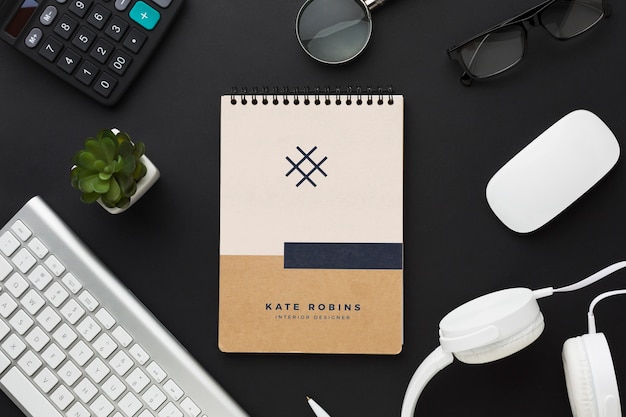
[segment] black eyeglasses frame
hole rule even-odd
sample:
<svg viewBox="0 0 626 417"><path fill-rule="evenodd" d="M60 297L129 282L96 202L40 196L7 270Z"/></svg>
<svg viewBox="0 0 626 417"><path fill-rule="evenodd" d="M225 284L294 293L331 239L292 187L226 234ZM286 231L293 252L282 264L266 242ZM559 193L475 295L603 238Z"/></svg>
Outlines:
<svg viewBox="0 0 626 417"><path fill-rule="evenodd" d="M460 79L461 83L466 86L470 86L473 80L486 79L496 76L518 65L525 58L528 44L527 40L528 36L528 29L538 26L543 28L551 37L560 41L565 41L576 37L586 32L593 27L604 18L610 17L611 11L607 0L602 0L602 14L598 20L585 29L571 36L565 38L557 37L544 27L540 19L540 14L547 8L558 1L564 0L547 0L539 4L474 36L458 44L447 49L447 53L450 59L456 61L460 64L464 71ZM461 48L478 39L509 26L521 26L524 37L524 47L522 54L518 60L506 67L492 74L484 76L473 75L460 55Z"/></svg>

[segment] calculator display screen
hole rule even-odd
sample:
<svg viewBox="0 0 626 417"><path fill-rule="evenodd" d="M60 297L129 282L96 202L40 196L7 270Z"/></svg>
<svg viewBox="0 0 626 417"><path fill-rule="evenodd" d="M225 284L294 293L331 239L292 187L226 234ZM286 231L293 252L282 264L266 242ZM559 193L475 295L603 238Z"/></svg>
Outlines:
<svg viewBox="0 0 626 417"><path fill-rule="evenodd" d="M28 22L30 18L33 14L39 5L38 0L24 0L22 4L6 27L5 32L14 38L17 38Z"/></svg>

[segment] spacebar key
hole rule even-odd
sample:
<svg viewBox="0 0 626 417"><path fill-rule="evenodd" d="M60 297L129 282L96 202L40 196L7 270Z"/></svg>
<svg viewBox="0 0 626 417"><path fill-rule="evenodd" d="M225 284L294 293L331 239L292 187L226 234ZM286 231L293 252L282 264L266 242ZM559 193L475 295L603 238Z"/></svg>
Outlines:
<svg viewBox="0 0 626 417"><path fill-rule="evenodd" d="M13 366L0 381L9 395L15 398L17 404L28 413L31 417L63 417L53 406L21 372Z"/></svg>

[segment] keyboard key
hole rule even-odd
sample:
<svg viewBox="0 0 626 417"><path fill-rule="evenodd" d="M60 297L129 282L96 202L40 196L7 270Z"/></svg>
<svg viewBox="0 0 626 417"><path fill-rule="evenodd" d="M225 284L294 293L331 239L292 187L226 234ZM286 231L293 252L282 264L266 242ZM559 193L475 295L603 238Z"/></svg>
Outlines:
<svg viewBox="0 0 626 417"><path fill-rule="evenodd" d="M38 238L34 237L28 244L28 246L38 258L42 259L43 258L48 254L48 249Z"/></svg>
<svg viewBox="0 0 626 417"><path fill-rule="evenodd" d="M19 241L7 230L0 238L0 249L4 255L8 256L12 255L15 251L20 245Z"/></svg>
<svg viewBox="0 0 626 417"><path fill-rule="evenodd" d="M0 340L1 340L10 332L10 328L4 321L0 320ZM0 370L0 374L2 371L3 370Z"/></svg>
<svg viewBox="0 0 626 417"><path fill-rule="evenodd" d="M45 264L50 270L54 275L58 277L62 275L65 270L65 266L53 255L51 255L45 260Z"/></svg>
<svg viewBox="0 0 626 417"><path fill-rule="evenodd" d="M181 388L171 379L164 384L164 388L170 397L177 401L182 397L184 393L183 392Z"/></svg>
<svg viewBox="0 0 626 417"><path fill-rule="evenodd" d="M34 289L30 289L26 295L22 298L20 302L25 309L32 315L35 315L45 304L44 300Z"/></svg>
<svg viewBox="0 0 626 417"><path fill-rule="evenodd" d="M60 310L61 314L72 324L76 324L81 317L85 314L85 310L80 306L76 300L70 299Z"/></svg>
<svg viewBox="0 0 626 417"><path fill-rule="evenodd" d="M115 325L116 321L105 308L101 308L96 314L95 316L100 323L108 330L112 328Z"/></svg>
<svg viewBox="0 0 626 417"><path fill-rule="evenodd" d="M143 404L141 402L133 393L127 392L118 404L123 413L129 416L133 416L141 409Z"/></svg>
<svg viewBox="0 0 626 417"><path fill-rule="evenodd" d="M134 364L132 360L124 352L120 350L115 354L109 362L110 367L115 371L118 375L123 376L131 369Z"/></svg>
<svg viewBox="0 0 626 417"><path fill-rule="evenodd" d="M74 389L74 391L79 398L85 403L89 403L99 391L97 387L90 382L86 377L78 383Z"/></svg>
<svg viewBox="0 0 626 417"><path fill-rule="evenodd" d="M52 5L48 5L44 10L40 16L39 20L42 25L47 26L51 25L58 13L58 9L54 6Z"/></svg>
<svg viewBox="0 0 626 417"><path fill-rule="evenodd" d="M115 3L115 8L120 11L123 11L127 9L131 2L131 0L116 0Z"/></svg>
<svg viewBox="0 0 626 417"><path fill-rule="evenodd" d="M33 349L37 352L41 351L50 340L49 336L45 333L43 331L40 327L36 326L27 336L25 340Z"/></svg>
<svg viewBox="0 0 626 417"><path fill-rule="evenodd" d="M53 369L55 369L65 360L66 356L60 348L56 344L52 343L42 354L42 359Z"/></svg>
<svg viewBox="0 0 626 417"><path fill-rule="evenodd" d="M176 407L173 403L169 402L158 412L158 416L161 417L183 417L183 413L178 409Z"/></svg>
<svg viewBox="0 0 626 417"><path fill-rule="evenodd" d="M74 397L66 387L60 384L55 390L50 397L55 404L60 408L58 409L64 410L74 401Z"/></svg>
<svg viewBox="0 0 626 417"><path fill-rule="evenodd" d="M48 368L44 368L34 379L35 383L41 388L44 393L49 393L52 388L58 383L58 379Z"/></svg>
<svg viewBox="0 0 626 417"><path fill-rule="evenodd" d="M104 64L108 60L109 56L113 53L114 47L112 44L101 38L98 38L93 47L90 53L90 56L102 64Z"/></svg>
<svg viewBox="0 0 626 417"><path fill-rule="evenodd" d="M137 393L141 392L150 383L150 379L140 368L135 368L125 379L126 383Z"/></svg>
<svg viewBox="0 0 626 417"><path fill-rule="evenodd" d="M126 389L126 387L120 379L116 376L112 374L102 386L103 391L114 401L118 399L123 393Z"/></svg>
<svg viewBox="0 0 626 417"><path fill-rule="evenodd" d="M31 49L35 48L39 43L43 35L43 33L41 29L37 28L32 28L28 35L25 38L24 42L27 47Z"/></svg>
<svg viewBox="0 0 626 417"><path fill-rule="evenodd" d="M104 395L100 395L90 406L90 409L94 412L96 417L108 417L115 408L114 405L109 402Z"/></svg>
<svg viewBox="0 0 626 417"><path fill-rule="evenodd" d="M35 265L37 261L30 253L26 248L21 248L15 255L12 259L13 264L23 273L27 272Z"/></svg>
<svg viewBox="0 0 626 417"><path fill-rule="evenodd" d="M132 62L132 57L120 50L116 50L113 54L110 61L108 67L112 70L119 75L123 75Z"/></svg>
<svg viewBox="0 0 626 417"><path fill-rule="evenodd" d="M19 337L12 333L5 341L1 346L4 351L13 359L15 359L25 350L26 346Z"/></svg>
<svg viewBox="0 0 626 417"><path fill-rule="evenodd" d="M29 285L27 281L23 277L17 273L14 273L6 282L5 287L14 297L18 298L28 289Z"/></svg>
<svg viewBox="0 0 626 417"><path fill-rule="evenodd" d="M83 291L80 295L79 297L79 301L91 312L92 312L97 308L99 304L97 300L87 291Z"/></svg>
<svg viewBox="0 0 626 417"><path fill-rule="evenodd" d="M31 415L36 416L59 417L63 417L54 407L37 389L18 369L14 367L7 372L0 380L5 390ZM0 365L3 362L0 356Z"/></svg>
<svg viewBox="0 0 626 417"><path fill-rule="evenodd" d="M61 322L61 318L51 307L47 306L42 311L37 317L37 321L43 326L46 331L50 332Z"/></svg>
<svg viewBox="0 0 626 417"><path fill-rule="evenodd" d="M69 273L68 273L63 277L62 281L66 286L73 294L77 294L80 289L82 289L82 284L75 278L73 274Z"/></svg>
<svg viewBox="0 0 626 417"><path fill-rule="evenodd" d="M101 327L96 323L94 319L87 315L82 321L75 329L88 341L92 340L101 332Z"/></svg>
<svg viewBox="0 0 626 417"><path fill-rule="evenodd" d="M87 374L91 377L94 382L99 383L110 373L110 369L99 358L95 358L85 369Z"/></svg>
<svg viewBox="0 0 626 417"><path fill-rule="evenodd" d="M72 348L69 353L73 360L80 366L84 366L87 362L95 353L81 340L75 344Z"/></svg>
<svg viewBox="0 0 626 417"><path fill-rule="evenodd" d="M4 258L0 256L0 282L2 282L9 274L13 269L12 265Z"/></svg>
<svg viewBox="0 0 626 417"><path fill-rule="evenodd" d="M157 363L153 361L148 365L146 369L151 376L158 382L160 383L161 382L165 379L167 375L163 370Z"/></svg>
<svg viewBox="0 0 626 417"><path fill-rule="evenodd" d="M22 369L27 376L32 376L42 365L41 360L31 351L27 351L20 359L18 362L18 366Z"/></svg>
<svg viewBox="0 0 626 417"><path fill-rule="evenodd" d="M0 315L5 318L9 317L12 313L17 307L17 303L10 297L8 293L4 292L5 293L0 294Z"/></svg>
<svg viewBox="0 0 626 417"><path fill-rule="evenodd" d="M104 332L93 344L94 349L105 359L109 357L117 347L117 344Z"/></svg>
<svg viewBox="0 0 626 417"><path fill-rule="evenodd" d="M188 397L186 397L181 403L182 410L192 417L197 417L200 413L201 411L199 407Z"/></svg>
<svg viewBox="0 0 626 417"><path fill-rule="evenodd" d="M43 290L52 280L52 276L42 265L37 265L33 271L28 275L28 279L33 283L38 290Z"/></svg>
<svg viewBox="0 0 626 417"><path fill-rule="evenodd" d="M137 344L136 344L131 347L129 351L135 360L141 365L145 365L149 359L150 357L145 351L142 347Z"/></svg>
<svg viewBox="0 0 626 417"><path fill-rule="evenodd" d="M154 385L151 385L142 396L142 398L148 405L152 410L156 410L165 402L167 398L165 394L158 388Z"/></svg>
<svg viewBox="0 0 626 417"><path fill-rule="evenodd" d="M63 349L67 349L77 338L77 334L65 323L64 323L53 333L53 337L59 344Z"/></svg>
<svg viewBox="0 0 626 417"><path fill-rule="evenodd" d="M65 383L69 386L73 385L82 375L82 373L78 367L71 361L67 361L57 372L57 373Z"/></svg>
<svg viewBox="0 0 626 417"><path fill-rule="evenodd" d="M11 363L11 362L1 351L0 354L0 373L4 372L9 366Z"/></svg>
<svg viewBox="0 0 626 417"><path fill-rule="evenodd" d="M96 34L92 31L83 26L78 31L72 40L72 44L81 50L81 51L86 52L96 39Z"/></svg>
<svg viewBox="0 0 626 417"><path fill-rule="evenodd" d="M72 417L90 417L91 415L88 411L82 404L77 402L72 405L68 411L66 415Z"/></svg>
<svg viewBox="0 0 626 417"><path fill-rule="evenodd" d="M32 326L34 322L27 313L22 310L18 310L13 316L10 320L9 323L13 329L19 333L20 335L24 335Z"/></svg>
<svg viewBox="0 0 626 417"><path fill-rule="evenodd" d="M44 294L47 299L51 302L53 306L58 307L66 300L69 295L65 289L58 282L54 282L46 291Z"/></svg>
<svg viewBox="0 0 626 417"><path fill-rule="evenodd" d="M121 326L119 326L111 333L114 337L122 346L127 347L129 346L133 339L132 338Z"/></svg>
<svg viewBox="0 0 626 417"><path fill-rule="evenodd" d="M32 232L25 225L21 220L17 220L11 227L11 230L16 234L18 238L24 241L28 240L32 235Z"/></svg>

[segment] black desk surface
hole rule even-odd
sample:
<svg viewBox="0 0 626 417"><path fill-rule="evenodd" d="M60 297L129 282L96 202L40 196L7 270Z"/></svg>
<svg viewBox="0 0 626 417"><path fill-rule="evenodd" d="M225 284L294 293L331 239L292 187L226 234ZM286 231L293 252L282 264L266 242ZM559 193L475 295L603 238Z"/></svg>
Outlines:
<svg viewBox="0 0 626 417"><path fill-rule="evenodd" d="M1 149L0 178L0 218L7 220L32 195L39 194L146 305L252 417L312 416L304 395L314 396L333 416L398 416L405 388L415 368L438 343L438 322L449 310L477 296L512 285L533 288L566 285L626 257L626 168L622 160L604 180L552 223L532 235L518 235L505 228L490 211L485 198L485 184L498 168L541 132L572 109L586 108L601 116L621 142L626 135L626 53L626 3L610 0L614 14L582 37L566 42L555 41L540 29L530 31L530 45L525 62L505 76L466 88L459 83L460 67L446 58L446 48L538 3L534 0L411 0L393 0L375 11L372 43L358 60L345 66L331 67L316 63L301 50L294 35L294 21L302 0L188 0L162 47L121 103L113 108L102 107L5 45L0 46ZM405 346L398 356L279 355L223 354L217 348L219 211L219 97L235 87L390 85L405 98ZM492 364L471 366L456 362L436 376L423 392L415 415L570 416L560 356L563 341L586 331L586 311L591 298L604 290L626 287L626 273L622 272L580 292L540 300L547 328L537 342L516 355ZM99 207L83 205L69 183L70 158L86 136L115 125L147 143L149 155L163 173L157 185L124 215L111 216ZM596 311L599 329L607 333L623 392L626 386L626 335L623 331L624 301L618 298L600 305ZM6 396L1 395L0 413L4 417L23 415Z"/></svg>

